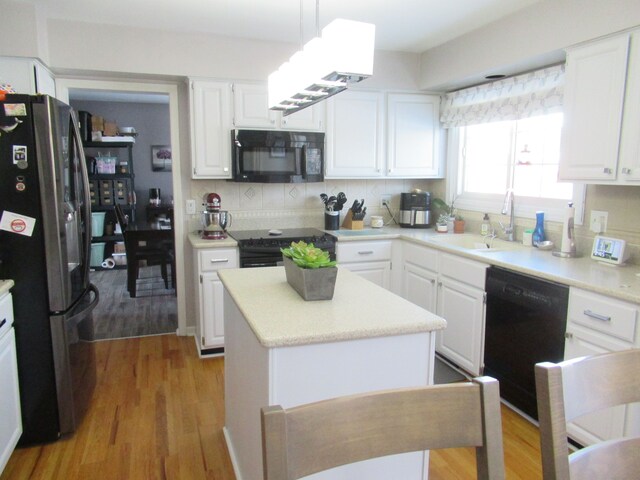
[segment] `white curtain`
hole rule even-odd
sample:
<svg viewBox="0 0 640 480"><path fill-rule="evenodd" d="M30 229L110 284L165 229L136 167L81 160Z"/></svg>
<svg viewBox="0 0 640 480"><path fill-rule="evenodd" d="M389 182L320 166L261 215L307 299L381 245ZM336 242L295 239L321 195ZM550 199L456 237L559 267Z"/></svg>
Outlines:
<svg viewBox="0 0 640 480"><path fill-rule="evenodd" d="M489 83L449 93L443 97L441 109L441 123L446 128L470 125L497 121L514 120L562 111L564 79L564 65L558 65Z"/></svg>

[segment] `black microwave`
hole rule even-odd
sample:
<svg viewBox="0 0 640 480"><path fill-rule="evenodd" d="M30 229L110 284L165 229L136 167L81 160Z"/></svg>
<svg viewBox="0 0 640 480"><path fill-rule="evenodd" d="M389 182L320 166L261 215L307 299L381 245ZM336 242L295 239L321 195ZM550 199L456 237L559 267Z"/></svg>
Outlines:
<svg viewBox="0 0 640 480"><path fill-rule="evenodd" d="M316 132L310 132L247 130L236 129L231 131L233 174L233 181L240 182L267 183L289 183L320 182L324 181L324 133Z"/></svg>

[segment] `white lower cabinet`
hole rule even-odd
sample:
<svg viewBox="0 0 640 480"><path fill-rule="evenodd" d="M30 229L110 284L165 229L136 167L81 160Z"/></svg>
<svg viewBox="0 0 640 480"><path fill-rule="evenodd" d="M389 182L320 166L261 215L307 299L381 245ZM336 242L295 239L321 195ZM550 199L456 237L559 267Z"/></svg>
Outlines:
<svg viewBox="0 0 640 480"><path fill-rule="evenodd" d="M473 375L481 375L483 354L485 315L485 278L487 265L482 263L432 249L428 247L405 243L403 247L403 277L402 294L404 298L428 310L436 313L447 321L447 327L436 335L436 351Z"/></svg>
<svg viewBox="0 0 640 480"><path fill-rule="evenodd" d="M640 334L638 330L638 305L604 296L572 287L570 291L564 360L591 355L640 347ZM588 445L609 439L630 435L640 435L640 404L620 406L586 415L572 422L568 427L568 434L582 445ZM569 396L572 392L566 392Z"/></svg>
<svg viewBox="0 0 640 480"><path fill-rule="evenodd" d="M392 241L364 241L362 242L338 242L336 246L336 255L339 265L348 269L386 289L390 289L391 269Z"/></svg>
<svg viewBox="0 0 640 480"><path fill-rule="evenodd" d="M0 366L0 385L2 385L2 394L0 398L0 442L0 475L4 469L22 433L22 427L15 338L13 326L13 315L12 298L10 294L5 294L0 300Z"/></svg>
<svg viewBox="0 0 640 480"><path fill-rule="evenodd" d="M239 264L237 249L233 248L216 248L212 249L194 249L194 261L198 267L196 281L198 285L196 303L198 314L198 321L196 325L197 333L197 341L201 354L211 354L222 353L224 345L224 317L223 298L224 288L217 273L220 269L231 268L237 268Z"/></svg>

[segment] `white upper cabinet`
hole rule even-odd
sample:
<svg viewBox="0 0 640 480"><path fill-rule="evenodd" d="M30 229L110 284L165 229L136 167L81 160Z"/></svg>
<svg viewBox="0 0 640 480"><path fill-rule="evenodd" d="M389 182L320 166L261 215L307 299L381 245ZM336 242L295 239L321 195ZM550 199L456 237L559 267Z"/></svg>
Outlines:
<svg viewBox="0 0 640 480"><path fill-rule="evenodd" d="M234 127L239 128L274 129L280 129L310 131L322 131L324 126L324 103L317 104L290 115L284 117L281 112L270 110L268 106L268 90L266 86L254 84L233 84L233 103L234 107L233 120Z"/></svg>
<svg viewBox="0 0 640 480"><path fill-rule="evenodd" d="M640 141L637 133L640 126L640 92L637 86L640 79L640 39L638 32L622 34L571 48L567 50L566 80L564 98L564 121L558 179L600 184L627 184L640 181Z"/></svg>
<svg viewBox="0 0 640 480"><path fill-rule="evenodd" d="M430 95L356 91L346 91L327 100L326 178L441 178L443 172L441 156L439 152L439 97Z"/></svg>
<svg viewBox="0 0 640 480"><path fill-rule="evenodd" d="M231 178L231 107L231 85L227 83L198 80L191 80L190 84L192 163L192 179L226 179Z"/></svg>
<svg viewBox="0 0 640 480"><path fill-rule="evenodd" d="M408 94L389 94L387 100L387 163L387 176L408 178L407 177L433 178L442 176L442 158L439 154L439 111L440 97L430 95Z"/></svg>
<svg viewBox="0 0 640 480"><path fill-rule="evenodd" d="M35 60L29 58L7 57L0 57L0 84L9 84L15 89L17 93L28 94L34 94L38 93L52 96L56 96L54 77L42 64Z"/></svg>
<svg viewBox="0 0 640 480"><path fill-rule="evenodd" d="M325 178L379 178L383 176L385 119L384 118L384 93L349 90L336 95L327 101L326 171Z"/></svg>

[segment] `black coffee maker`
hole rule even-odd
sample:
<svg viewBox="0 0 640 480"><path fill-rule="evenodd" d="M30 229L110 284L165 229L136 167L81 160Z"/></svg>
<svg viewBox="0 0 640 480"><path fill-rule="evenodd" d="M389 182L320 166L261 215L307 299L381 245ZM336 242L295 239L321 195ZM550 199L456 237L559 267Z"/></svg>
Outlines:
<svg viewBox="0 0 640 480"><path fill-rule="evenodd" d="M402 193L400 207L400 219L399 223L401 227L410 228L429 228L431 217L431 193L415 190L409 193Z"/></svg>

